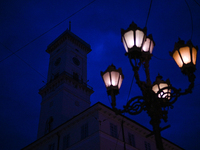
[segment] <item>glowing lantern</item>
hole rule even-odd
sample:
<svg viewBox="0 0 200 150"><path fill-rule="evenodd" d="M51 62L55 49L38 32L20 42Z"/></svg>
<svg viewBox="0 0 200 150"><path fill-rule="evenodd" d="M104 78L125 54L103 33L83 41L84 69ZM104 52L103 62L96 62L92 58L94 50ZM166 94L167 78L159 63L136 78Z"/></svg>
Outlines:
<svg viewBox="0 0 200 150"><path fill-rule="evenodd" d="M141 54L141 50L145 41L146 37L146 28L142 29L137 26L133 21L132 23L127 30L121 29L121 31L122 41L125 48L126 52L129 56L129 57L140 58Z"/></svg>
<svg viewBox="0 0 200 150"><path fill-rule="evenodd" d="M121 68L117 69L116 68L113 64L111 65L107 68L105 72L101 72L101 75L104 81L105 85L107 89L108 95L112 94L110 93L112 89L115 93L116 94L120 93L119 92L119 90L121 86L124 76L122 73L122 72Z"/></svg>
<svg viewBox="0 0 200 150"><path fill-rule="evenodd" d="M151 33L150 35L148 35L146 39L142 48L142 51L147 53L152 54L153 49L155 45L155 41L154 43Z"/></svg>
<svg viewBox="0 0 200 150"><path fill-rule="evenodd" d="M177 64L181 69L181 70L184 74L188 74L195 71L196 69L196 61L198 46L194 47L191 41L189 40L186 45L184 41L179 39L180 40L176 43L175 44L174 49L170 54L173 58Z"/></svg>
<svg viewBox="0 0 200 150"><path fill-rule="evenodd" d="M168 79L165 81L161 80L162 78L162 76L158 75L156 78L156 80L153 84L152 89L154 92L154 93L158 94L158 98L170 99L171 93L170 85L171 86L169 79Z"/></svg>

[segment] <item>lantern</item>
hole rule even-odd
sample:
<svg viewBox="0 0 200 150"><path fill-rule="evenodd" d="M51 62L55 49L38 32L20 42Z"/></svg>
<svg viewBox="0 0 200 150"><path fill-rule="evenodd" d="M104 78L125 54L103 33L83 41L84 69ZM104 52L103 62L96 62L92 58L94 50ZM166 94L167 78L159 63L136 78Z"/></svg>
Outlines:
<svg viewBox="0 0 200 150"><path fill-rule="evenodd" d="M148 53L148 54L152 54L153 49L155 45L155 41L154 43L153 38L151 34L147 36L143 46L142 49L142 51Z"/></svg>
<svg viewBox="0 0 200 150"><path fill-rule="evenodd" d="M179 39L179 41L174 45L174 49L170 54L173 58L177 64L180 68L183 74L187 74L192 73L196 70L196 61L198 46L194 47L191 41L189 40L186 45L184 42L184 41Z"/></svg>
<svg viewBox="0 0 200 150"><path fill-rule="evenodd" d="M132 23L127 30L121 29L121 31L122 41L126 51L126 54L128 54L128 56L135 59L136 58L140 58L141 54L141 50L145 41L146 37L146 28L142 29L137 26L133 21Z"/></svg>
<svg viewBox="0 0 200 150"><path fill-rule="evenodd" d="M108 95L111 95L111 93L113 90L115 95L117 95L119 92L119 90L121 86L124 76L122 73L122 72L121 68L117 69L116 68L113 64L111 65L107 68L105 72L101 72L101 76L102 76L104 82L107 89Z"/></svg>
<svg viewBox="0 0 200 150"><path fill-rule="evenodd" d="M162 78L162 76L158 75L156 78L156 80L153 84L152 89L154 92L154 93L158 94L158 98L162 98L167 99L169 100L171 95L171 91L170 87L171 85L169 79L168 79L165 81L161 80Z"/></svg>

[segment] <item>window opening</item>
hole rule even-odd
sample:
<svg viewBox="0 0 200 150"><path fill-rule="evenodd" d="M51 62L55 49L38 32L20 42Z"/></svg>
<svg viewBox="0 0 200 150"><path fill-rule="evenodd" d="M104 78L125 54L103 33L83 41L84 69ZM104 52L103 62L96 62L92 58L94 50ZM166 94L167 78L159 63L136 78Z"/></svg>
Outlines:
<svg viewBox="0 0 200 150"><path fill-rule="evenodd" d="M87 123L81 126L81 139L83 139L87 137L88 135L88 123Z"/></svg>
<svg viewBox="0 0 200 150"><path fill-rule="evenodd" d="M117 126L111 123L110 124L110 135L116 138L118 138L117 133Z"/></svg>

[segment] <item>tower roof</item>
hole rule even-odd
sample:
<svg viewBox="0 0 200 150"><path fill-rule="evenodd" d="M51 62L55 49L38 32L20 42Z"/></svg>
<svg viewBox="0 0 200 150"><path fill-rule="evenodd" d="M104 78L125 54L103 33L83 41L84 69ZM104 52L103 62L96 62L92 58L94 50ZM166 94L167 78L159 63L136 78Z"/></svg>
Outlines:
<svg viewBox="0 0 200 150"><path fill-rule="evenodd" d="M80 38L73 33L69 30L68 29L65 31L59 36L50 44L47 47L46 51L47 53L51 53L53 51L61 44L66 40L69 40L77 45L83 49L87 51L85 52L89 53L91 50L91 46Z"/></svg>

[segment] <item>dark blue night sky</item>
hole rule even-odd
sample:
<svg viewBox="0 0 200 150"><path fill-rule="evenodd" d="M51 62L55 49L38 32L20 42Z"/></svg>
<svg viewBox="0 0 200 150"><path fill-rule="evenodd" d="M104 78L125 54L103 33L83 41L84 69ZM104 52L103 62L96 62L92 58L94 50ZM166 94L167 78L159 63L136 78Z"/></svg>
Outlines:
<svg viewBox="0 0 200 150"><path fill-rule="evenodd" d="M0 86L1 84L0 93L0 150L16 150L22 148L36 140L39 118L41 97L38 93L39 89L46 84L49 59L49 54L45 52L48 45L63 32L68 28L70 20L72 23L72 32L91 45L92 51L88 55L88 84L93 87L95 91L91 97L91 106L99 101L110 106L105 87L100 75L100 71L105 71L106 68L113 63L117 68L121 67L125 77L120 92L117 99L119 109L122 104L126 102L131 84L133 72L126 56L124 55L125 51L121 39L121 28L126 29L133 20L142 29L145 25L151 0L83 0L75 0L71 1L57 0L6 0L1 0L0 5ZM152 34L156 45L153 51L153 56L150 65L150 70L152 82L154 82L158 72L162 75L164 80L169 79L174 87L185 89L189 84L187 77L183 75L176 64L169 55L169 51L173 51L174 43L178 41L178 37L186 41L191 38L192 30L192 26L190 12L185 0L173 0L163 1L153 0L151 10L147 26L147 33ZM169 109L169 118L167 123L162 123L161 126L172 125L161 133L163 137L188 150L195 150L199 149L200 137L200 98L199 94L200 88L200 73L199 54L198 52L197 61L196 81L193 93L179 98L174 105L174 109ZM196 2L200 4L200 0L187 0L192 13L193 23L193 32L192 41L195 46L200 46L200 6ZM140 123L147 128L152 129L149 123L150 119L145 112L135 116L127 116ZM134 81L129 98L142 94ZM140 68L141 79L145 80L144 69ZM85 6L88 6L78 12L76 12Z"/></svg>

